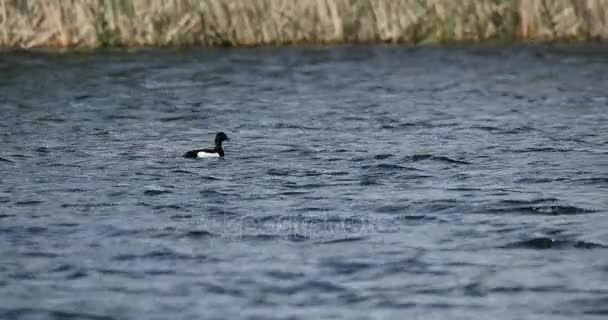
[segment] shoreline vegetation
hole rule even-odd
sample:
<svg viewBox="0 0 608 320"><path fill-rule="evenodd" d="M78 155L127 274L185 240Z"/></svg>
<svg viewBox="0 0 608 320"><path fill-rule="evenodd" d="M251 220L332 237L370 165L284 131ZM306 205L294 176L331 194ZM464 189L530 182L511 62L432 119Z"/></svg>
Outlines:
<svg viewBox="0 0 608 320"><path fill-rule="evenodd" d="M460 42L490 42L507 43L520 41L543 42L571 42L604 41L608 39L608 0L334 0L0 0L0 48L70 48L137 47L220 46L259 46L380 43L437 44Z"/></svg>

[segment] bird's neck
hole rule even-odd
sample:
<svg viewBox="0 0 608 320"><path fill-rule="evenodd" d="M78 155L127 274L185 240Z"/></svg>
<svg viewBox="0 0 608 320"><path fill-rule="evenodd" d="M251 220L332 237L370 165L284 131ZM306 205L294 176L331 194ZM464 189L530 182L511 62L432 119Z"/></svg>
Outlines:
<svg viewBox="0 0 608 320"><path fill-rule="evenodd" d="M221 142L220 143L216 143L214 150L215 152L219 154L220 157L223 157L224 155L224 153Z"/></svg>

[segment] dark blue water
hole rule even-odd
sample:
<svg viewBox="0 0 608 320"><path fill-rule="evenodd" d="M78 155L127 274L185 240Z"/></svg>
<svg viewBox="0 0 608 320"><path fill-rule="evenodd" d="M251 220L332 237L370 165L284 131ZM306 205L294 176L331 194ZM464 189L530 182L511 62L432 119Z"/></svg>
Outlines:
<svg viewBox="0 0 608 320"><path fill-rule="evenodd" d="M608 47L414 48L364 47L108 52L60 54L0 53L0 319L18 319L606 319L608 307ZM217 130L228 133L225 159L191 160L180 157L188 149L209 147Z"/></svg>

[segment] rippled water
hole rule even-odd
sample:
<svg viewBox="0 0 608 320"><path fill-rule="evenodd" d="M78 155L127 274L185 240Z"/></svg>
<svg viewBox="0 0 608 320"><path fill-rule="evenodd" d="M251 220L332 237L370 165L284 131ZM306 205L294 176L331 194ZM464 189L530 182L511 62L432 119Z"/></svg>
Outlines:
<svg viewBox="0 0 608 320"><path fill-rule="evenodd" d="M284 319L344 318L353 319L605 319L608 309L608 51L603 47L415 48L369 47L180 50L54 54L19 52L0 55L0 319L190 319L269 318ZM180 157L188 149L210 146L216 131L228 133L225 159L191 160Z"/></svg>

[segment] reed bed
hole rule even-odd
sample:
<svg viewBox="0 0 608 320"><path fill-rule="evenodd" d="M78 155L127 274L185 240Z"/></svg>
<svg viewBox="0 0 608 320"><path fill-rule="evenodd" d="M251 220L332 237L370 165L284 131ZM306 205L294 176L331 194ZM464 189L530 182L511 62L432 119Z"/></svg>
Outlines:
<svg viewBox="0 0 608 320"><path fill-rule="evenodd" d="M205 45L210 46L238 46L347 43L428 43L498 41L580 41L608 39L608 0L341 0L0 0L0 47L21 48L44 47L82 47L87 48L124 46L128 47Z"/></svg>

